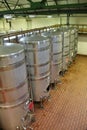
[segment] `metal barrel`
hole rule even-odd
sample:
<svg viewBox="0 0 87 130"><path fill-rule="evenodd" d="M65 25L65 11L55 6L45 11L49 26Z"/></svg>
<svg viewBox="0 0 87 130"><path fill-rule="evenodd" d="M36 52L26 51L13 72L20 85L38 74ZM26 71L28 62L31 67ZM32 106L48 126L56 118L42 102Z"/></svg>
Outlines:
<svg viewBox="0 0 87 130"><path fill-rule="evenodd" d="M6 46L0 45L0 123L1 127L5 130L16 130L17 128L22 129L22 122L21 120L24 115L26 112L24 108L26 101L29 100L28 84L27 79L26 69L25 60L24 50L23 46L15 44L15 45Z"/></svg>
<svg viewBox="0 0 87 130"><path fill-rule="evenodd" d="M67 28L60 28L60 29L62 36L62 40L63 38L62 42L62 46L63 56L62 60L63 64L63 70L67 70L69 62L69 32Z"/></svg>
<svg viewBox="0 0 87 130"><path fill-rule="evenodd" d="M69 35L70 43L70 62L72 63L74 55L74 50L75 38L75 29L73 28L69 28L69 32L70 36Z"/></svg>
<svg viewBox="0 0 87 130"><path fill-rule="evenodd" d="M60 32L55 31L51 32L46 32L41 34L47 37L49 37L51 46L51 83L52 83L56 82L54 81L57 80L59 73L62 69L62 36Z"/></svg>
<svg viewBox="0 0 87 130"><path fill-rule="evenodd" d="M77 55L78 47L78 29L76 28L74 28L75 33L74 46L74 60L76 56Z"/></svg>
<svg viewBox="0 0 87 130"><path fill-rule="evenodd" d="M48 87L50 83L50 44L49 39L42 36L36 35L34 35L30 37L25 37L21 39L20 38L20 43L23 44L24 44L26 51L27 68L28 69L29 77L29 82L31 82L31 84L33 92L34 101L40 101L42 98L50 96L49 95L49 91L47 91L48 89Z"/></svg>

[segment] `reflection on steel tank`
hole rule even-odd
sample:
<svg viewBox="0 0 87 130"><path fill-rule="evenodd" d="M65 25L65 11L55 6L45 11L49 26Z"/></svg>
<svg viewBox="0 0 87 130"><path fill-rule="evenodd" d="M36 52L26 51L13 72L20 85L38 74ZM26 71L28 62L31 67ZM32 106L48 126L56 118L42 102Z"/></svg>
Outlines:
<svg viewBox="0 0 87 130"><path fill-rule="evenodd" d="M28 111L27 107L26 102L29 102L29 99L28 84L26 70L25 59L24 50L23 46L15 44L16 45L12 44L14 45L4 45L6 46L0 45L0 124L3 129L4 130L11 130L22 129L22 128L27 126L23 125L26 123L22 121L22 120L27 113ZM28 125L29 123L29 118L28 120Z"/></svg>
<svg viewBox="0 0 87 130"><path fill-rule="evenodd" d="M31 84L33 92L34 100L35 101L40 101L44 98L48 97L49 96L49 92L50 76L50 44L49 39L42 36L37 35L33 35L30 37L25 37L20 39L20 43L24 45L25 47L26 58L28 74L29 74L29 81Z"/></svg>
<svg viewBox="0 0 87 130"><path fill-rule="evenodd" d="M49 32L51 31L42 33L42 35L48 37L50 39L51 49L51 83L53 83L57 82L59 76L59 72L62 71L62 37L61 33L57 31L55 31Z"/></svg>

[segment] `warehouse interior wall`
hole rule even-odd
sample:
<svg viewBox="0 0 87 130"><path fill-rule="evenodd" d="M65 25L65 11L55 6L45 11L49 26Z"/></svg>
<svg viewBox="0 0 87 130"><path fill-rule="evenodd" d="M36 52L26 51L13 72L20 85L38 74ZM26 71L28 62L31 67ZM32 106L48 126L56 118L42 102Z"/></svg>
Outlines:
<svg viewBox="0 0 87 130"><path fill-rule="evenodd" d="M18 31L22 30L26 30L27 28L27 22L25 18L15 18L11 20L11 24L11 28L10 30L9 24L8 20L9 22L10 20L2 19L0 21L0 33L1 31L4 32L2 31L14 30Z"/></svg>
<svg viewBox="0 0 87 130"><path fill-rule="evenodd" d="M15 29L18 30L26 30L27 28L27 23L25 18L18 18L14 20L12 20L12 27L15 31Z"/></svg>
<svg viewBox="0 0 87 130"><path fill-rule="evenodd" d="M11 30L15 30L17 31L30 29L42 27L47 26L58 24L66 24L67 22L67 17L63 16L65 17L61 17L59 16L57 17L53 18L55 17L50 18L44 17L46 18L40 17L42 18L36 17L38 18L34 17L36 18L26 18L22 17L16 18L11 20L11 26L12 24ZM79 37L78 48L78 54L82 54L87 55L87 40L86 35L84 39L84 36L81 40L81 37ZM87 22L87 17L70 17L70 24L86 24ZM10 30L9 25L9 23L5 20L7 19L1 19L0 22L0 32L4 32L5 30L5 32L9 30Z"/></svg>
<svg viewBox="0 0 87 130"><path fill-rule="evenodd" d="M60 24L60 17L58 18L43 18L45 19L41 18L33 18L32 21L32 28L36 28L40 27L51 26L51 25Z"/></svg>
<svg viewBox="0 0 87 130"><path fill-rule="evenodd" d="M87 24L87 17L70 17L70 24Z"/></svg>
<svg viewBox="0 0 87 130"><path fill-rule="evenodd" d="M46 16L44 19L43 15L41 18L37 17L33 18L29 18L29 19L23 17L15 18L11 20L12 28L10 29L15 30L17 31L18 29L18 31L21 30L31 29L41 27L53 25L58 24L65 24L67 23L67 19L66 17L58 16L54 18L55 17L50 18L46 18ZM87 17L70 17L70 24L87 24ZM1 19L0 22L0 31L6 31L10 30L9 25L9 23L5 20L7 19Z"/></svg>
<svg viewBox="0 0 87 130"><path fill-rule="evenodd" d="M61 24L60 23L60 20L63 25L64 24L66 24L66 18L64 17L65 18L61 18L61 21L60 19L60 17L54 18L31 18L29 19L21 17L22 18L16 18L11 20L12 27L11 30L17 30L15 31L30 29L42 27L53 25L57 24ZM9 25L9 23L5 20L7 19L1 19L0 22L0 31L6 31L10 30Z"/></svg>
<svg viewBox="0 0 87 130"><path fill-rule="evenodd" d="M78 54L87 55L87 35L80 35L78 39Z"/></svg>

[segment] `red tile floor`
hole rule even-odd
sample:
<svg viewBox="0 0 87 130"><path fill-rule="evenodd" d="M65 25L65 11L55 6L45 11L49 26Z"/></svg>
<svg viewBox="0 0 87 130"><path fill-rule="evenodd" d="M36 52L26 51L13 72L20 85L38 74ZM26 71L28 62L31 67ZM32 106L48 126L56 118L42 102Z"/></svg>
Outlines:
<svg viewBox="0 0 87 130"><path fill-rule="evenodd" d="M61 78L62 82L62 84L58 84L55 89L51 90L51 97L49 101L45 101L44 104L44 109L39 109L35 104L35 114L36 120L32 125L33 129L36 130L87 130L87 57L85 56L77 56L75 64L74 62L63 77Z"/></svg>

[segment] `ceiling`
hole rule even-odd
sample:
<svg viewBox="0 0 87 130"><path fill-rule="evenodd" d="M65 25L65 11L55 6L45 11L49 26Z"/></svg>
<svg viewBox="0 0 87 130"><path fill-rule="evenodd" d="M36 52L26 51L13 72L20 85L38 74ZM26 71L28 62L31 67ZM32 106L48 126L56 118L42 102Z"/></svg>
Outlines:
<svg viewBox="0 0 87 130"><path fill-rule="evenodd" d="M25 15L24 16L28 14L44 15L53 14L84 14L82 13L87 14L87 0L0 0L0 16L3 16L4 14L8 14L23 15L21 16Z"/></svg>

